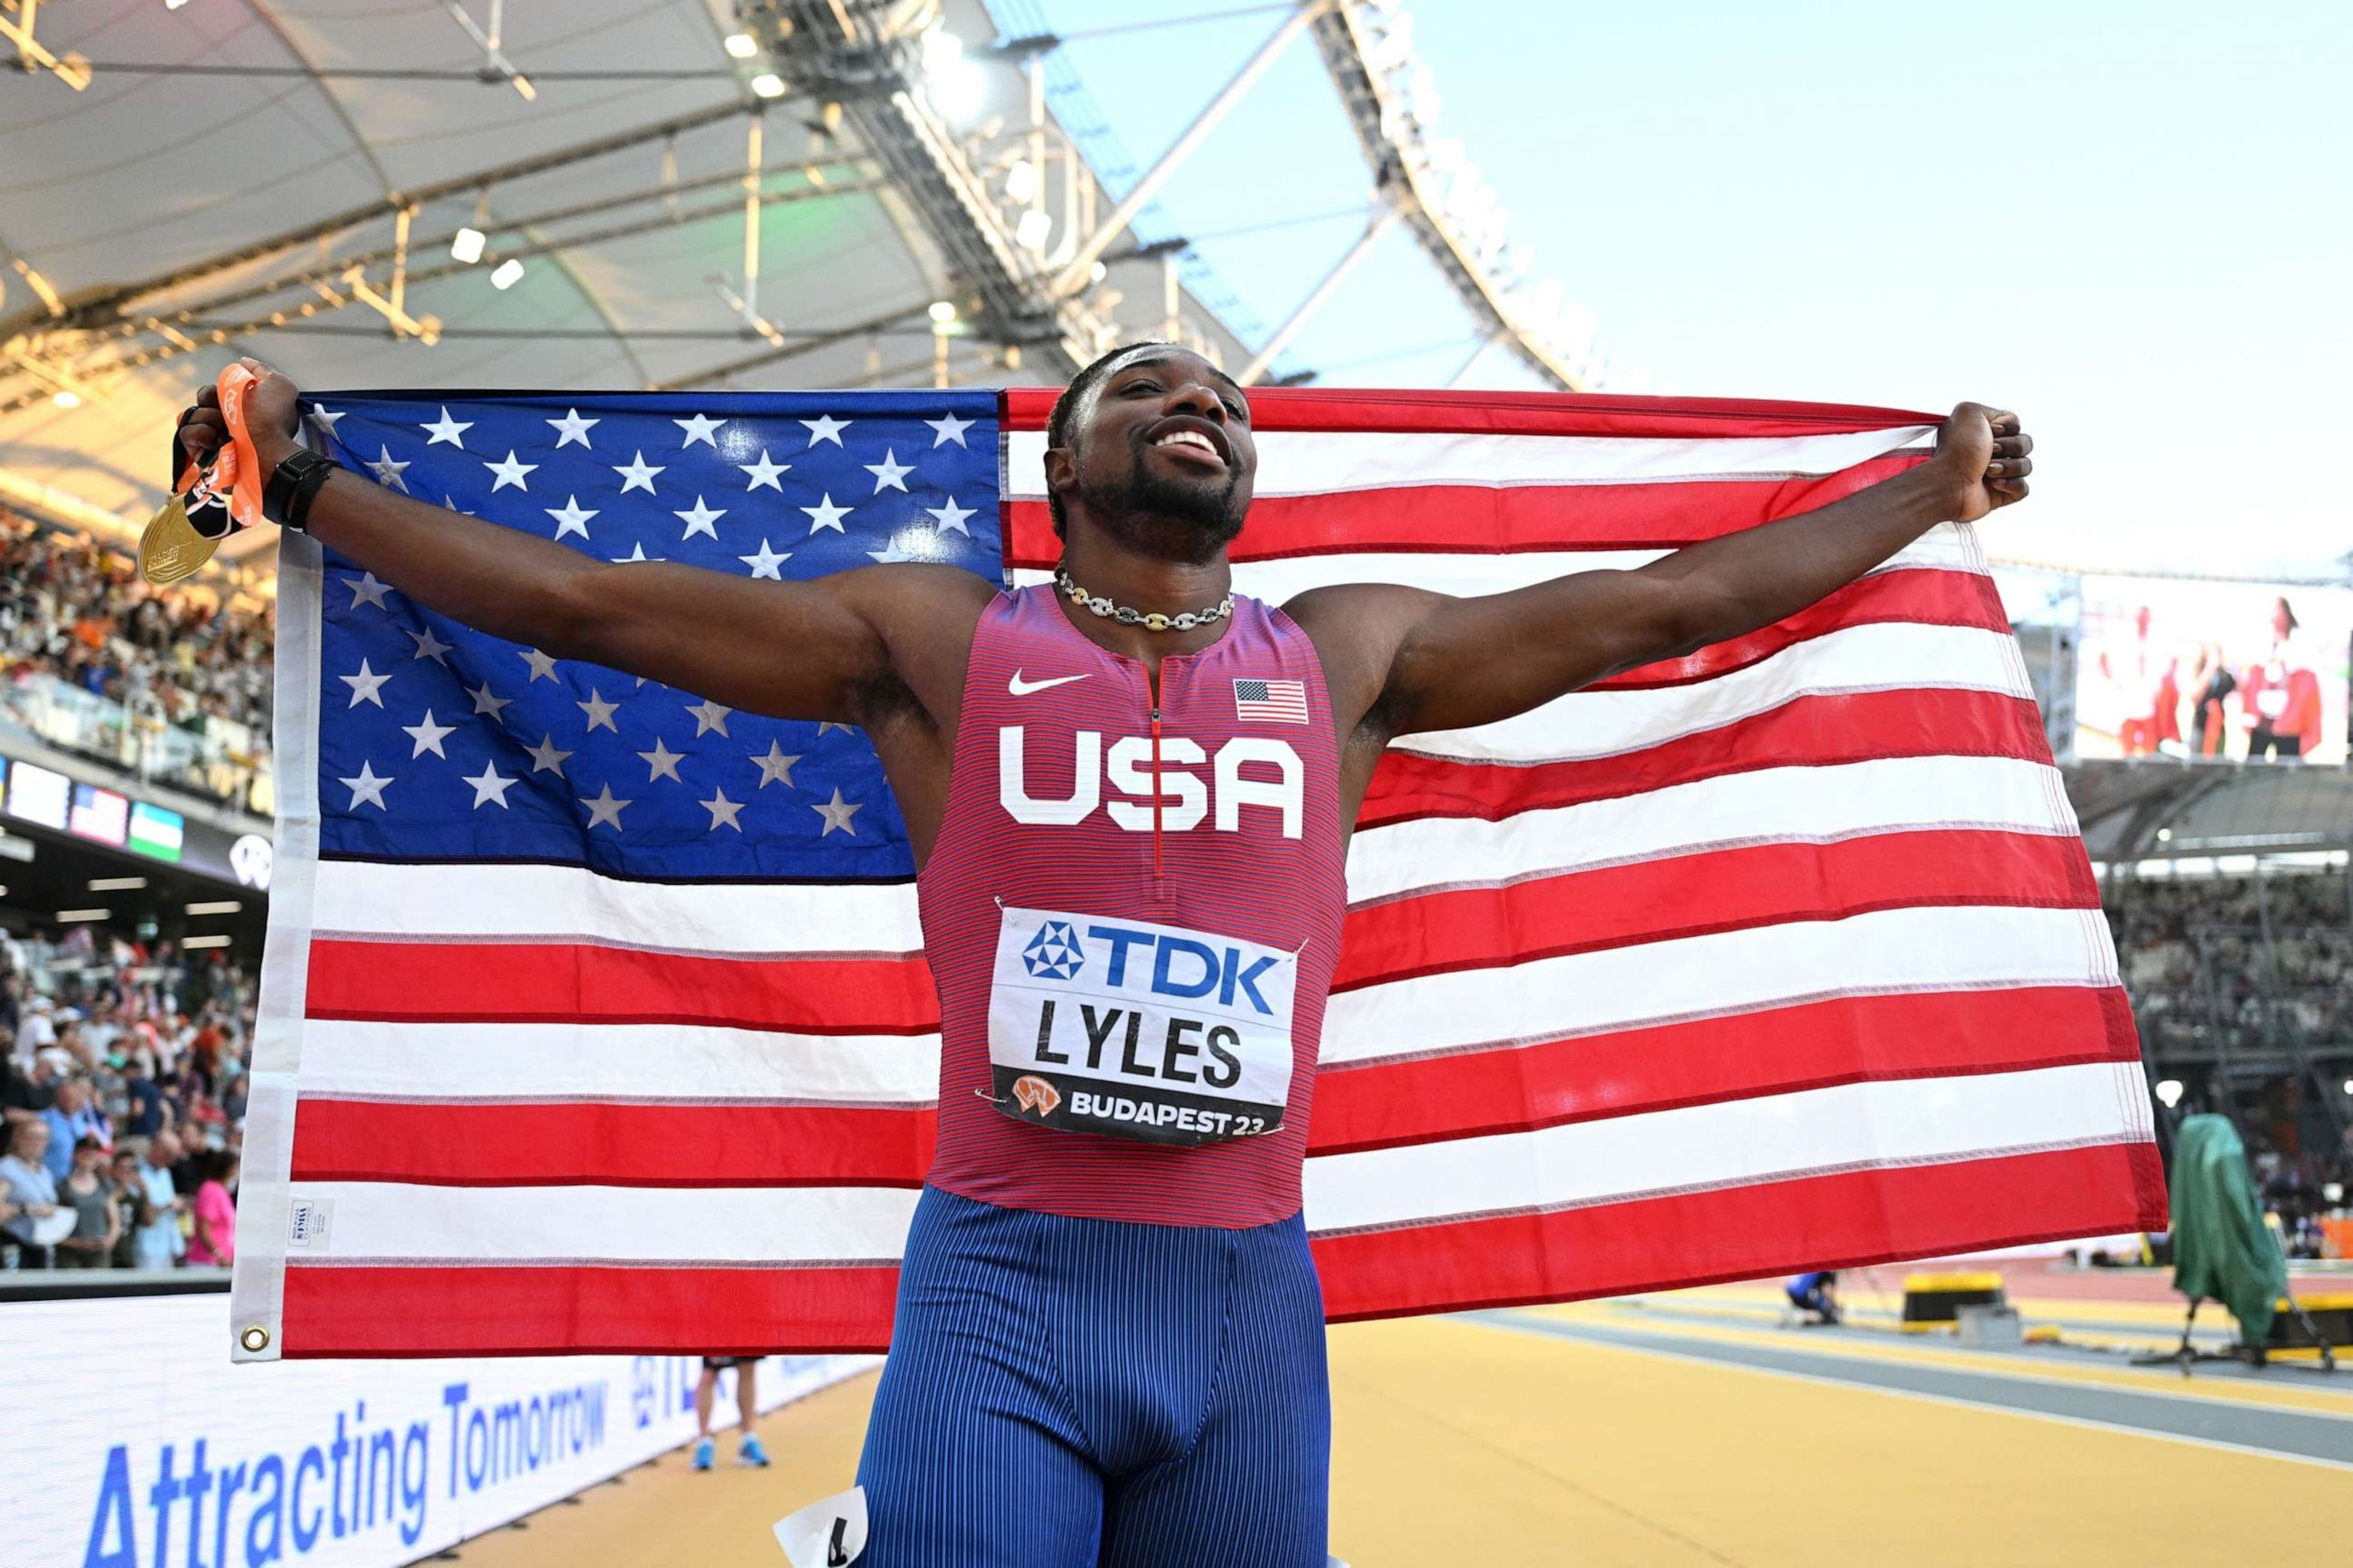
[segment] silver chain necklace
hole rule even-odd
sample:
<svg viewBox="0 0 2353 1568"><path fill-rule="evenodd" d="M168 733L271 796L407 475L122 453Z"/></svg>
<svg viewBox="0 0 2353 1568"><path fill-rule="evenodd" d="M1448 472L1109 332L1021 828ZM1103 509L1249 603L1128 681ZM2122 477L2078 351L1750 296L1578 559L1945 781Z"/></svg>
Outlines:
<svg viewBox="0 0 2353 1568"><path fill-rule="evenodd" d="M1057 565L1054 580L1060 592L1098 617L1112 620L1123 625L1137 625L1153 631L1184 631L1215 623L1230 616L1234 600L1229 591L1219 605L1198 611L1186 611L1172 615L1142 611L1092 594L1072 580L1065 568Z"/></svg>

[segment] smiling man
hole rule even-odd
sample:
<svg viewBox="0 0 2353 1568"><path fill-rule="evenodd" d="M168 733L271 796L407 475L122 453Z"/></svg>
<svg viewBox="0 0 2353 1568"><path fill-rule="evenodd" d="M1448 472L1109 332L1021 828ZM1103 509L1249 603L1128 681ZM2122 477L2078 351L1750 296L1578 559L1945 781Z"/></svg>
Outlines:
<svg viewBox="0 0 2353 1568"><path fill-rule="evenodd" d="M872 1522L864 1561L887 1568L1249 1563L1311 1568L1324 1562L1329 1425L1321 1302L1301 1214L1301 1181L1322 1021L1343 925L1346 839L1376 764L1392 736L1495 723L1617 672L1744 634L1795 613L1869 570L1940 521L1972 519L2025 494L2031 444L2013 416L1963 403L1945 425L1935 459L1831 506L1679 551L1634 571L1591 571L1482 599L1377 585L1320 588L1280 608L1232 594L1226 547L1246 524L1257 463L1246 397L1228 376L1181 347L1144 343L1087 366L1054 408L1045 471L1063 556L1053 584L1006 594L956 567L903 563L784 583L656 563L618 567L371 485L294 452L295 387L259 366L248 412L281 515L424 604L482 630L775 716L860 725L880 754L918 856L925 949L940 991L943 1043L936 1159L905 1245L893 1340L860 1468ZM217 445L224 429L208 392L181 437L191 452Z"/></svg>

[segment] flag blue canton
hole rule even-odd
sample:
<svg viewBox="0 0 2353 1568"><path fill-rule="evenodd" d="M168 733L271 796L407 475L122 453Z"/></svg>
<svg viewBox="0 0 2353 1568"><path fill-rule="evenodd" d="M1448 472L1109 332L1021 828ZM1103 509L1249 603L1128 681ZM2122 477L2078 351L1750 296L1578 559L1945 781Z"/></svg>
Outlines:
<svg viewBox="0 0 2353 1568"><path fill-rule="evenodd" d="M668 880L897 880L915 872L903 822L864 734L848 726L776 720L710 705L692 694L479 633L418 605L332 551L325 552L318 752L322 855L404 861L491 860L584 864L612 874ZM754 577L805 579L885 561L937 561L1002 581L997 403L992 392L435 397L377 393L306 397L304 413L333 458L366 479L607 561L671 561Z"/></svg>

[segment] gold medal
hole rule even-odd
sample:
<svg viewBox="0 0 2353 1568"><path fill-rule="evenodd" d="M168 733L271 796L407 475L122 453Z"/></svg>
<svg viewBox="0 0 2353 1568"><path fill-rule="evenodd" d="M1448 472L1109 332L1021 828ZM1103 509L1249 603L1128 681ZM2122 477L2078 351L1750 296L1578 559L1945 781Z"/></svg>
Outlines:
<svg viewBox="0 0 2353 1568"><path fill-rule="evenodd" d="M142 577L152 585L167 588L195 575L211 560L221 539L198 534L189 518L183 498L174 494L142 532L137 556Z"/></svg>

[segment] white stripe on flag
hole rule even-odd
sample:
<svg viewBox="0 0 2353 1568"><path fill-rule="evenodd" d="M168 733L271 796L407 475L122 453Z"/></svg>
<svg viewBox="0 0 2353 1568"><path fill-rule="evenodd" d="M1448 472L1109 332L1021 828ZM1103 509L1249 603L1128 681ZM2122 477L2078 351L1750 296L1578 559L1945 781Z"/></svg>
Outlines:
<svg viewBox="0 0 2353 1568"><path fill-rule="evenodd" d="M1368 1061L1765 1008L1819 997L2028 985L2108 985L2116 983L2114 954L2103 917L2094 910L1954 906L1880 910L1831 921L1797 921L1530 960L1514 967L1449 971L1373 985L1333 996L1324 1020L1321 1056L1324 1063Z"/></svg>
<svg viewBox="0 0 2353 1568"><path fill-rule="evenodd" d="M1974 828L2073 835L2077 829L2052 766L2003 758L1927 757L1882 759L1837 766L1778 768L1706 779L1636 796L1523 812L1494 822L1474 818L1427 818L1358 831L1351 845L1347 868L1350 896L1359 902L1424 889L1530 878L1558 871L1620 863L1702 850L1777 842L1818 842L1911 829Z"/></svg>
<svg viewBox="0 0 2353 1568"><path fill-rule="evenodd" d="M671 884L604 877L586 869L554 865L440 863L403 864L332 859L320 863L315 909L316 935L393 938L478 937L505 941L540 938L556 941L589 940L668 951L730 954L909 953L923 947L913 884L797 885L746 883Z"/></svg>
<svg viewBox="0 0 2353 1568"><path fill-rule="evenodd" d="M1831 474L1931 439L1935 427L1917 426L1826 435L1699 439L1408 433L1375 431L1271 431L1258 433L1255 493L1261 498L1350 492L1402 486L1505 486L1631 483ZM1045 431L1010 431L1006 438L1008 497L1014 500L1044 498Z"/></svg>
<svg viewBox="0 0 2353 1568"><path fill-rule="evenodd" d="M308 1022L300 1087L304 1095L431 1100L584 1100L926 1105L936 1099L940 1044L937 1034L808 1035L704 1026L561 1023L401 1023L315 1019Z"/></svg>
<svg viewBox="0 0 2353 1568"><path fill-rule="evenodd" d="M329 1204L324 1247L289 1253L289 1264L427 1263L521 1266L585 1261L650 1263L843 1263L897 1258L919 1192L906 1189L862 1187L761 1188L459 1187L385 1182L294 1182L291 1197ZM450 1290L463 1294L464 1279L452 1279Z"/></svg>
<svg viewBox="0 0 2353 1568"><path fill-rule="evenodd" d="M1328 1233L1463 1216L1546 1210L1750 1183L1846 1169L1883 1168L2118 1141L2147 1136L2134 1107L2147 1099L2139 1064L2095 1063L2000 1074L1867 1082L1558 1126L1540 1130L1324 1157L1306 1164L1306 1212L1311 1232Z"/></svg>

